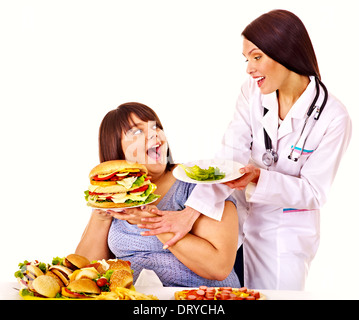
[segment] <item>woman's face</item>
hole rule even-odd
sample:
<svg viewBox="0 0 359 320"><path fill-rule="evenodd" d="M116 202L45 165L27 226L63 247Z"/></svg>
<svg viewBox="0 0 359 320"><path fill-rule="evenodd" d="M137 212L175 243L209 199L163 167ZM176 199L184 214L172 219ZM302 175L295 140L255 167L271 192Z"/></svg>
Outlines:
<svg viewBox="0 0 359 320"><path fill-rule="evenodd" d="M257 84L262 94L268 94L273 92L282 88L286 85L287 80L290 75L291 71L289 70L279 63L275 61L268 56L251 42L244 37L243 44L243 55L246 57L248 65L246 71L253 79L257 81Z"/></svg>
<svg viewBox="0 0 359 320"><path fill-rule="evenodd" d="M132 126L127 132L122 132L121 140L122 148L126 158L126 160L143 164L147 167L149 174L157 174L165 171L167 160L167 149L168 151L167 141L164 133L157 125L155 121L149 121L147 122L143 121L134 114L131 114Z"/></svg>

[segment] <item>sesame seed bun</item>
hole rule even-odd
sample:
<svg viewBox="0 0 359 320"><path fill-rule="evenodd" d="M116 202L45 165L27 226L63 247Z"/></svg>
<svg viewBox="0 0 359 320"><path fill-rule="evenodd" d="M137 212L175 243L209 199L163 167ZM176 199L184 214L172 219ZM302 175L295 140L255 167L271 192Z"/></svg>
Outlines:
<svg viewBox="0 0 359 320"><path fill-rule="evenodd" d="M116 270L127 270L125 271L131 272L131 268L129 263L126 261L119 259L110 259L106 261L108 263L109 267L109 269Z"/></svg>
<svg viewBox="0 0 359 320"><path fill-rule="evenodd" d="M142 172L146 174L148 173L147 168L143 165L138 163L130 162L129 162L125 160L109 160L111 161L106 161L101 163L95 167L90 171L89 177L90 179L95 176L101 174L101 175L110 174L116 171L117 170L122 171L126 169L138 169Z"/></svg>
<svg viewBox="0 0 359 320"><path fill-rule="evenodd" d="M126 270L122 269L123 270L115 270L112 274L110 280L110 290L113 291L118 287L122 287L129 288L133 283L133 277L132 273Z"/></svg>

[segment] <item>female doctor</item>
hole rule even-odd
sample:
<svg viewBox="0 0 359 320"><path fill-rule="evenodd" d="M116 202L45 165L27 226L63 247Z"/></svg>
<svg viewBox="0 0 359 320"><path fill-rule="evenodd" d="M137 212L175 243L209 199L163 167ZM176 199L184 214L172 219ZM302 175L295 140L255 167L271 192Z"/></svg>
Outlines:
<svg viewBox="0 0 359 320"><path fill-rule="evenodd" d="M237 103L233 120L226 131L221 149L216 156L248 164L240 171L244 176L223 185L197 185L186 203L186 220L178 221L176 212L158 212L159 217L142 219L153 223L142 226L152 229L143 235L152 235L167 231L177 232L174 242L191 228L191 224L201 213L220 221L224 201L232 191L242 205L238 209L242 234L244 265L244 285L251 288L264 289L303 290L309 266L317 251L320 237L319 211L325 202L342 157L348 145L351 135L351 120L344 106L335 97L328 93L321 79L316 57L311 41L304 25L298 17L288 11L274 10L261 16L248 25L243 32L243 54L246 60L249 79L243 84Z"/></svg>

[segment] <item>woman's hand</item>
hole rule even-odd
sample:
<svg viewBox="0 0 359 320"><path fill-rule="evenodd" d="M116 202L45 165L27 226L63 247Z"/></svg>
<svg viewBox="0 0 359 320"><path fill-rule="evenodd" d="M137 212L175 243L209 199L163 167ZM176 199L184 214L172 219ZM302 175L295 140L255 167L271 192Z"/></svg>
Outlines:
<svg viewBox="0 0 359 320"><path fill-rule="evenodd" d="M112 220L112 218L111 216L107 214L106 210L100 209L95 209L92 211L92 215L95 220L102 221L107 221Z"/></svg>
<svg viewBox="0 0 359 320"><path fill-rule="evenodd" d="M259 179L260 175L260 169L257 167L251 164L249 164L238 171L243 174L245 174L238 179L223 183L232 189L243 190L244 190L250 182L255 183L257 183Z"/></svg>
<svg viewBox="0 0 359 320"><path fill-rule="evenodd" d="M164 244L163 248L166 249L174 244L185 236L191 230L194 223L200 215L200 213L190 207L186 207L183 211L161 211L157 209L150 208L150 212L157 215L157 217L151 218L142 218L142 223L137 225L139 228L150 229L150 231L146 231L141 233L141 235L146 236L152 236L170 232L170 233L174 233L174 236L168 241Z"/></svg>
<svg viewBox="0 0 359 320"><path fill-rule="evenodd" d="M107 210L106 212L108 216L121 220L124 220L131 224L141 224L142 220L141 221L142 218L157 217L156 213L158 210L156 206L141 206L141 207L122 209L114 211L115 210Z"/></svg>

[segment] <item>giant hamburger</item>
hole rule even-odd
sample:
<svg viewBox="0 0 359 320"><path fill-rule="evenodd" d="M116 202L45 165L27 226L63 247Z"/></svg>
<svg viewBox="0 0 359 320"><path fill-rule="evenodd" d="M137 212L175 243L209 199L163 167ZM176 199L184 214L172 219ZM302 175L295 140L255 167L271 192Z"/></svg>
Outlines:
<svg viewBox="0 0 359 320"><path fill-rule="evenodd" d="M87 191L85 191L85 198L89 206L96 208L119 208L137 206L152 202L161 197L153 193L157 188L155 184L151 183L147 175L148 172L146 167L138 163L129 162L124 160L112 160L103 162L92 169L89 175L90 181L90 185Z"/></svg>

